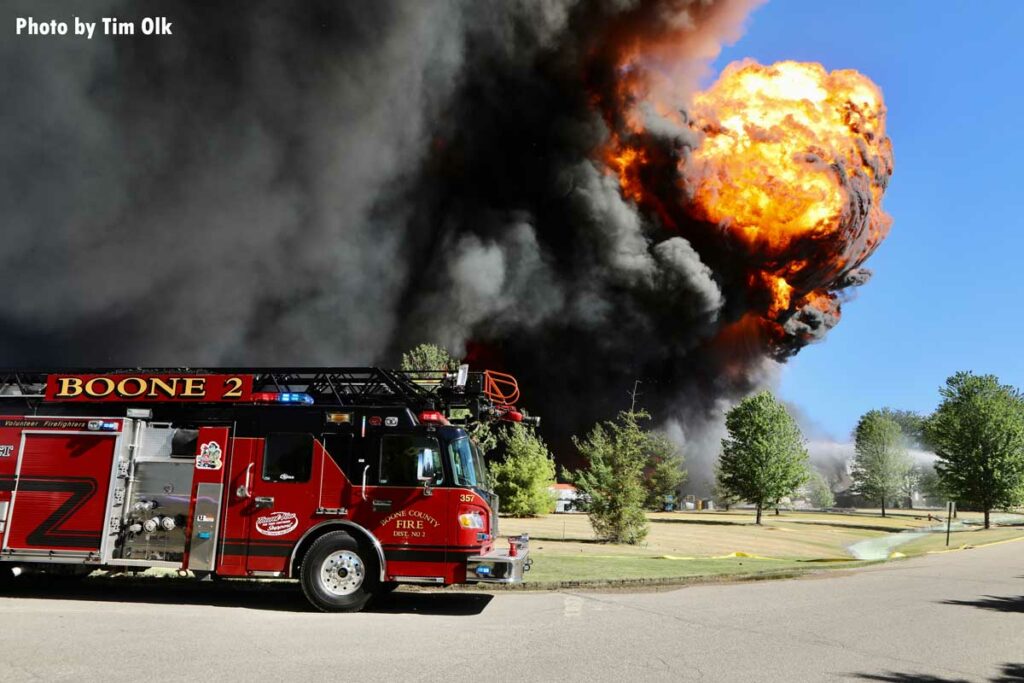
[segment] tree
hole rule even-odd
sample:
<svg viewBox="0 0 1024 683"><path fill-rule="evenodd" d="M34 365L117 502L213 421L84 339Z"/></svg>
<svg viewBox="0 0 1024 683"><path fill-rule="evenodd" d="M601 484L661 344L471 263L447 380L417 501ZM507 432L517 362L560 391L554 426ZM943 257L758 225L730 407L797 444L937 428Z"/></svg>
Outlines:
<svg viewBox="0 0 1024 683"><path fill-rule="evenodd" d="M477 421L466 427L470 435L476 443L482 455L486 456L492 453L499 445L499 438L493 426L489 422Z"/></svg>
<svg viewBox="0 0 1024 683"><path fill-rule="evenodd" d="M683 467L684 459L675 445L666 436L659 434L650 434L646 448L648 452L647 463L647 475L645 479L645 485L647 492L645 505L648 509L657 510L663 510L666 496L674 494L678 495L679 488L686 479L688 474Z"/></svg>
<svg viewBox="0 0 1024 683"><path fill-rule="evenodd" d="M649 461L650 447L650 435L641 428L639 421L647 418L647 414L640 411L622 411L615 420L596 424L585 439L573 438L573 442L588 466L575 472L563 471L563 476L580 490L592 526L598 539L618 543L637 544L645 538L648 531L648 525L643 507L648 494L644 482L644 471Z"/></svg>
<svg viewBox="0 0 1024 683"><path fill-rule="evenodd" d="M884 408L880 411L892 419L898 424L907 444L911 446L920 447L926 443L924 432L925 417L913 411L888 408Z"/></svg>
<svg viewBox="0 0 1024 683"><path fill-rule="evenodd" d="M716 479L713 485L712 495L716 505L722 507L725 511L729 511L732 506L741 502L731 491L724 488L721 482Z"/></svg>
<svg viewBox="0 0 1024 683"><path fill-rule="evenodd" d="M819 509L832 508L835 504L835 498L830 486L824 477L818 471L812 471L807 486L809 500L814 507Z"/></svg>
<svg viewBox="0 0 1024 683"><path fill-rule="evenodd" d="M943 489L937 473L933 464L922 464L918 466L918 489L929 504L933 506L937 503L941 503L948 500L948 496Z"/></svg>
<svg viewBox="0 0 1024 683"><path fill-rule="evenodd" d="M880 503L882 517L886 517L886 503L896 497L903 487L905 479L913 463L907 453L906 440L899 424L886 410L870 410L861 417L855 429L855 455L851 474L855 491L866 498Z"/></svg>
<svg viewBox="0 0 1024 683"><path fill-rule="evenodd" d="M548 490L555 482L556 465L543 439L532 430L520 424L512 424L499 432L498 439L504 452L504 460L492 462L489 468L495 492L499 497L501 511L517 517L537 516L553 511L554 495Z"/></svg>
<svg viewBox="0 0 1024 683"><path fill-rule="evenodd" d="M953 500L981 509L984 513L984 527L989 528L991 509L1018 505L1024 496L1024 399L1019 391L1011 386L1001 385L994 375L975 375L969 372L959 372L947 379L945 386L940 389L941 403L926 423L925 434L937 456L936 469L942 487Z"/></svg>
<svg viewBox="0 0 1024 683"><path fill-rule="evenodd" d="M763 508L793 494L808 478L808 456L799 427L780 402L767 390L745 399L726 414L727 437L722 440L722 453L719 460L717 474L719 489L728 496L754 503L756 507L756 523L760 525Z"/></svg>
<svg viewBox="0 0 1024 683"><path fill-rule="evenodd" d="M911 464L902 478L900 482L899 490L902 496L906 497L908 509L913 509L913 501L915 494L919 492L923 474L922 465Z"/></svg>
<svg viewBox="0 0 1024 683"><path fill-rule="evenodd" d="M400 369L407 371L437 371L450 372L458 369L459 360L455 358L444 348L435 344L423 343L402 354Z"/></svg>

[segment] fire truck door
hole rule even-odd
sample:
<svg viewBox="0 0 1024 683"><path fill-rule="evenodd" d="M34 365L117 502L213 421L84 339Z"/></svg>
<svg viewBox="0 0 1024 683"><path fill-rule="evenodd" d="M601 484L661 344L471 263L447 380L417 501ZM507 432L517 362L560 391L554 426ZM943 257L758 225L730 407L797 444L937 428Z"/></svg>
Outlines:
<svg viewBox="0 0 1024 683"><path fill-rule="evenodd" d="M318 489L312 483L314 448L314 436L308 433L280 433L270 433L252 452L248 468L249 494L241 513L247 517L247 550L246 569L249 574L287 572L291 553L316 511Z"/></svg>
<svg viewBox="0 0 1024 683"><path fill-rule="evenodd" d="M383 546L388 563L388 574L392 576L412 576L439 577L445 574L443 564L447 561L446 552L451 524L449 517L451 489L445 488L441 444L435 435L420 432L406 433L396 431L368 438L359 457L352 488L352 506L357 512L357 519L375 534ZM430 479L426 487L420 477L428 475Z"/></svg>
<svg viewBox="0 0 1024 683"><path fill-rule="evenodd" d="M99 551L104 527L104 512L117 433L55 433L26 433L21 447L18 478L9 485L14 489L4 541L4 549L62 551Z"/></svg>

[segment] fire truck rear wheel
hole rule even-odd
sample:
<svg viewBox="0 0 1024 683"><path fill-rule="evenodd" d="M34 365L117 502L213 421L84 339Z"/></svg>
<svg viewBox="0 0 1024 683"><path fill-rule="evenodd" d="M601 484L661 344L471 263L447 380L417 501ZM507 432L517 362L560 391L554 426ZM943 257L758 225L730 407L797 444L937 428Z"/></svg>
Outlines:
<svg viewBox="0 0 1024 683"><path fill-rule="evenodd" d="M361 610L379 587L379 569L370 549L363 547L345 531L335 531L323 535L310 546L301 563L300 580L304 594L315 607L326 612L351 612Z"/></svg>

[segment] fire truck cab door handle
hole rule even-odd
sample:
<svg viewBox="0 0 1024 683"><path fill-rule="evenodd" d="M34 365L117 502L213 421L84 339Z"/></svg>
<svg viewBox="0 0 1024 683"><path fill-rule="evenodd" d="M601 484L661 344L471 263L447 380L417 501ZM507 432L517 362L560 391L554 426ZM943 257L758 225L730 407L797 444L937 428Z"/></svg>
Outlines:
<svg viewBox="0 0 1024 683"><path fill-rule="evenodd" d="M379 511L390 510L392 506L392 501L390 500L374 499L372 502L372 507L374 511Z"/></svg>
<svg viewBox="0 0 1024 683"><path fill-rule="evenodd" d="M251 494L251 480L252 470L255 464L250 462L246 470L246 471L244 484L235 491L238 498L243 499L249 498Z"/></svg>
<svg viewBox="0 0 1024 683"><path fill-rule="evenodd" d="M256 509L257 508L272 508L274 505L274 497L265 497L259 496L254 499Z"/></svg>

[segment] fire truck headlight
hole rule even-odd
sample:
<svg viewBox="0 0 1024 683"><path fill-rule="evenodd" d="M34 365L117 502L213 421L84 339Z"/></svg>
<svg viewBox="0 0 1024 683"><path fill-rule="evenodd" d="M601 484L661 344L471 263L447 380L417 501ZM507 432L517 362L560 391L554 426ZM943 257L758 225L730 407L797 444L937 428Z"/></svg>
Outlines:
<svg viewBox="0 0 1024 683"><path fill-rule="evenodd" d="M484 529L485 527L483 515L479 512L467 512L459 515L459 522L461 527L467 529Z"/></svg>

